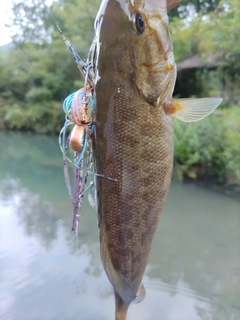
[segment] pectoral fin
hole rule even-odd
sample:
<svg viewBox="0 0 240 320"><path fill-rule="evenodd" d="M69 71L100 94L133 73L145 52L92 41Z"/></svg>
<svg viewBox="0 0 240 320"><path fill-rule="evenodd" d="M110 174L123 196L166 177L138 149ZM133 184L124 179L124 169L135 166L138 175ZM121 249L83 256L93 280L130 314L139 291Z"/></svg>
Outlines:
<svg viewBox="0 0 240 320"><path fill-rule="evenodd" d="M195 122L200 120L207 116L215 110L223 100L222 98L201 98L197 99L176 99L164 104L164 109L166 113L166 114L170 114L176 117L176 118L185 122Z"/></svg>

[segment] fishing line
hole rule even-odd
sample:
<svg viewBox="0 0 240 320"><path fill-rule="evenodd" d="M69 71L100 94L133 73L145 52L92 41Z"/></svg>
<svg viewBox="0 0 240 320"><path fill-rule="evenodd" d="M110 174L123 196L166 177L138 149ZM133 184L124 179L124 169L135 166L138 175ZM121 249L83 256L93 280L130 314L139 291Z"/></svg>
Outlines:
<svg viewBox="0 0 240 320"><path fill-rule="evenodd" d="M108 177L102 174L99 174L94 172L90 172L88 173L95 175L93 176L97 176L103 178L104 178L111 181L117 182L118 180L115 178Z"/></svg>

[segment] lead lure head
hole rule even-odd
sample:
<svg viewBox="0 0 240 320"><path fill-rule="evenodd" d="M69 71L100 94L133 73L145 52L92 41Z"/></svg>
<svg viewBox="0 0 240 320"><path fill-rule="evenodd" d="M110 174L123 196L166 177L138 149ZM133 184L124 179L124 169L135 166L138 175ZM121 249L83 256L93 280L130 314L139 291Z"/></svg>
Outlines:
<svg viewBox="0 0 240 320"><path fill-rule="evenodd" d="M83 149L84 145L85 137L86 139L86 134L85 129L83 125L75 125L72 131L71 131L69 140L69 144L72 149L73 150L78 153L81 153Z"/></svg>

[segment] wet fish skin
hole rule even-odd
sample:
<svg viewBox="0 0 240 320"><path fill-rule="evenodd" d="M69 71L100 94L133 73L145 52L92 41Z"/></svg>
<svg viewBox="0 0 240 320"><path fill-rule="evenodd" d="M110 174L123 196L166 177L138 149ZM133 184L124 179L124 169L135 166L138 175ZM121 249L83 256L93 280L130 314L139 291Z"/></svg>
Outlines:
<svg viewBox="0 0 240 320"><path fill-rule="evenodd" d="M99 219L101 256L104 267L116 292L120 294L118 274L115 278L109 270L113 269L124 276L132 286L133 290L128 296L122 295L128 304L134 299L141 282L142 277L145 270L153 238L162 209L168 192L172 174L173 146L173 126L171 117L165 115L163 109L154 109L145 101L139 98L132 102L130 98L121 99L121 103L126 109L121 110L116 99L109 103L110 108L108 115L103 112L97 115L96 142L96 172L117 180L117 183L104 178L97 178L97 192ZM124 289L120 292L127 291L127 286L123 285ZM103 99L104 105L108 103L107 99ZM127 91L131 96L131 91ZM112 95L116 95L116 90Z"/></svg>
<svg viewBox="0 0 240 320"><path fill-rule="evenodd" d="M141 38L134 30L128 16L121 8L124 4L109 0L104 13L104 17L101 25L100 46L98 65L98 71L101 78L96 84L97 116L95 148L96 172L112 178L117 179L117 183L103 178L97 178L97 192L99 219L101 255L105 270L114 288L118 307L124 313L130 302L134 300L141 282L146 266L159 216L166 198L171 180L173 152L173 129L172 118L166 115L163 109L155 107L159 98L163 99L163 91L167 85L171 84L164 96L171 96L176 76L175 64L163 73L162 69L151 72L164 58L171 64L172 52L171 42L167 42L165 49L161 51L162 46L158 33L153 29L148 29L149 34ZM137 47L143 46L144 41L145 48L140 55ZM162 20L166 30L163 36L168 36L167 24ZM135 9L125 3L125 9L131 11ZM109 41L104 41L105 36Z"/></svg>
<svg viewBox="0 0 240 320"><path fill-rule="evenodd" d="M135 299L146 267L154 235L162 209L168 193L172 175L173 157L173 143L174 137L172 115L179 113L184 121L185 114L184 107L185 101L181 102L171 100L176 78L176 68L168 26L167 7L167 1L146 0L144 1L106 0L101 5L95 25L98 44L97 61L96 106L96 125L94 145L95 169L97 173L106 176L96 178L100 237L100 248L102 262L107 275L114 288L117 320L124 320L130 303ZM139 33L136 27L137 16L139 12L144 20L145 28L143 33ZM169 8L174 7L174 0L169 2ZM109 180L108 178L116 179L116 181Z"/></svg>

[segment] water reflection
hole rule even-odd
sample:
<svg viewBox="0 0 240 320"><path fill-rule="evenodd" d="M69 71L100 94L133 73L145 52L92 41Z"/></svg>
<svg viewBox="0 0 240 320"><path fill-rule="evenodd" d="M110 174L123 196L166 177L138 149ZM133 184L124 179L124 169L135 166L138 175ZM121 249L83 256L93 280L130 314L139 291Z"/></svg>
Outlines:
<svg viewBox="0 0 240 320"><path fill-rule="evenodd" d="M7 180L2 180L0 187L1 196L3 197L3 202L10 206L10 207L16 214L18 218L19 223L23 226L24 232L26 236L31 236L33 235L39 239L44 247L50 248L51 244L56 237L57 229L56 223L58 219L57 215L51 202L40 198L40 195L36 194L25 188L21 187L20 182L13 179L12 177Z"/></svg>
<svg viewBox="0 0 240 320"><path fill-rule="evenodd" d="M6 135L1 133L0 183L0 318L4 320L18 319L99 320L113 320L114 306L112 290L100 263L96 212L85 201L79 229L79 245L76 252L76 237L71 231L71 205L67 195L62 172L62 162L56 137L33 136L17 134ZM144 282L147 292L145 300L141 304L131 305L128 320L240 320L240 204L238 200L192 185L183 185L175 183L171 189L170 195L158 228Z"/></svg>

